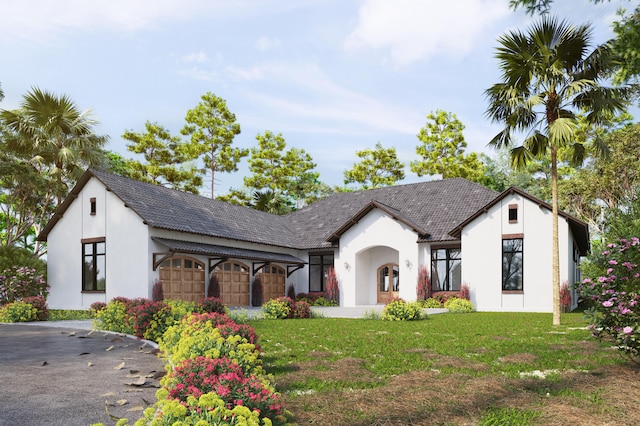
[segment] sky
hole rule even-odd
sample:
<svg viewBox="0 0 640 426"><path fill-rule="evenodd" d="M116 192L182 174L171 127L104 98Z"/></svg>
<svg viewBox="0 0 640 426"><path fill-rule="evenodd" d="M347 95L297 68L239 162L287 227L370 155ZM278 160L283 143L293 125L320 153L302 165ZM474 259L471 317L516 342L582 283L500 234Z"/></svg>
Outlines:
<svg viewBox="0 0 640 426"><path fill-rule="evenodd" d="M246 149L257 145L256 136L268 130L283 134L288 147L302 148L312 156L323 183L342 186L345 171L358 161L356 151L374 147L376 143L395 148L401 162L416 160L417 135L429 113L439 109L454 113L465 126L466 150L496 155L486 144L501 128L484 116L488 104L483 92L501 78L494 55L498 37L511 29L525 30L535 18L508 9L509 0L179 0L0 0L3 18L0 27L0 83L5 94L0 109L17 109L26 93L34 87L70 97L81 110L89 110L100 123L95 132L109 136L108 149L134 159L121 136L126 130L142 132L146 121L159 123L176 135L184 125L185 113L199 103L203 94L211 92L225 99L242 130L233 143ZM628 1L614 0L596 5L587 0L554 0L554 14L577 24L592 23L598 44L611 37L610 25L618 7L632 8ZM216 194L242 187L242 177L249 174L246 157L236 174L217 173ZM405 183L426 180L411 173L407 165ZM205 185L203 195L211 190Z"/></svg>

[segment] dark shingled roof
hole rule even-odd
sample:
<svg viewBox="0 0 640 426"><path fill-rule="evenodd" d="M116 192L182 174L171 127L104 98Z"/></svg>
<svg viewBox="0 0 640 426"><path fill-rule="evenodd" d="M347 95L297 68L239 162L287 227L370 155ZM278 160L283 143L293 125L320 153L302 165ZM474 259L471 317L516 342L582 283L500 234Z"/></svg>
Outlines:
<svg viewBox="0 0 640 426"><path fill-rule="evenodd" d="M304 235L304 239L300 242L302 248L316 248L328 245L327 240L341 227L353 219L357 220L358 213L373 201L384 205L401 213L401 217L418 227L426 234L421 241L447 241L456 239L447 233L500 194L480 185L461 178L453 178L353 192L337 193L291 214L287 216L291 230L298 235Z"/></svg>
<svg viewBox="0 0 640 426"><path fill-rule="evenodd" d="M41 233L37 239L46 241L48 234L89 180L94 177L104 184L107 189L122 200L124 204L140 216L144 223L156 228L239 241L243 241L288 248L303 249L319 249L334 246L341 235L373 209L380 209L416 231L418 241L456 241L459 237L460 227L507 193L499 194L480 185L461 178L453 178L360 191L337 193L286 216L279 216L232 204L143 182L96 170L88 170L82 177ZM587 226L567 215L570 220L574 234L578 233L580 240L588 239L588 233L579 233L579 228Z"/></svg>

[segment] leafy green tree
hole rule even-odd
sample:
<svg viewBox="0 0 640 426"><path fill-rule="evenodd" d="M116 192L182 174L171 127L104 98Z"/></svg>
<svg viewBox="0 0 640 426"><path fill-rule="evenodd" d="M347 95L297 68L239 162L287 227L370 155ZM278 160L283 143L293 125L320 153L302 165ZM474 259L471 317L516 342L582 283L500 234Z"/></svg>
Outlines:
<svg viewBox="0 0 640 426"><path fill-rule="evenodd" d="M316 184L319 174L314 171L315 165L310 155L303 149L291 148L286 150L286 142L281 133L276 135L269 131L265 131L263 135L257 135L258 146L251 149L251 155L249 161L249 169L252 175L244 178L244 185L252 193L256 191L261 192L268 190L291 201L295 205L299 205L303 194L307 193L307 189L313 188Z"/></svg>
<svg viewBox="0 0 640 426"><path fill-rule="evenodd" d="M144 133L136 133L132 131L126 131L121 138L132 142L126 148L133 153L141 154L146 162L134 161L126 166L132 168L134 178L160 185L167 185L175 189L187 191L197 194L202 183L202 178L196 166L189 163L189 156L179 136L172 136L169 131L159 124L146 121Z"/></svg>
<svg viewBox="0 0 640 426"><path fill-rule="evenodd" d="M249 205L257 210L263 211L274 214L282 215L290 213L293 209L293 207L288 199L283 196L283 194L270 189L262 191L254 191L253 196L253 202Z"/></svg>
<svg viewBox="0 0 640 426"><path fill-rule="evenodd" d="M455 114L440 110L428 114L426 124L417 136L422 143L415 148L420 160L410 162L411 170L419 176L440 174L443 178L462 177L479 183L484 175L484 168L476 153L464 154L467 144L464 138L463 131L465 127L463 123L458 120Z"/></svg>
<svg viewBox="0 0 640 426"><path fill-rule="evenodd" d="M190 137L190 143L187 147L187 152L194 158L202 158L211 176L211 199L215 196L214 188L216 172L231 172L239 170L237 166L243 157L248 156L248 149L232 148L233 138L241 132L240 126L236 121L236 117L228 109L225 100L209 92L201 97L202 101L193 109L188 111L185 118L186 124L181 133Z"/></svg>
<svg viewBox="0 0 640 426"><path fill-rule="evenodd" d="M525 33L514 30L500 37L496 56L502 73L502 80L485 91L490 103L486 114L492 121L504 124L504 129L490 141L490 145L498 148L514 146L514 134L527 134L522 144L511 149L513 165L522 169L532 158L550 157L552 204L552 246L553 325L560 324L560 294L558 231L558 150L564 147L572 152L572 164L580 164L584 158L585 146L574 139L577 126L576 111L586 111L586 121L591 124L601 123L626 107L629 94L627 88L609 88L600 83L608 76L615 65L610 47L606 45L591 47L592 29L587 25L576 27L553 18L544 17Z"/></svg>
<svg viewBox="0 0 640 426"><path fill-rule="evenodd" d="M80 111L70 98L65 95L60 96L34 87L30 92L26 94L19 110L0 110L0 118L11 133L11 137L6 141L6 148L20 157L25 158L41 173L49 175L56 183L56 187L65 190L56 194L59 205L68 191L87 168L102 163L104 159L102 148L107 140L107 136L99 136L94 133L94 126L99 123L92 118L89 111Z"/></svg>
<svg viewBox="0 0 640 426"><path fill-rule="evenodd" d="M344 172L344 184L355 183L360 184L363 189L394 185L405 177L404 168L405 164L398 160L395 147L384 148L379 141L373 149L364 149L355 153L362 160L354 164L353 168Z"/></svg>

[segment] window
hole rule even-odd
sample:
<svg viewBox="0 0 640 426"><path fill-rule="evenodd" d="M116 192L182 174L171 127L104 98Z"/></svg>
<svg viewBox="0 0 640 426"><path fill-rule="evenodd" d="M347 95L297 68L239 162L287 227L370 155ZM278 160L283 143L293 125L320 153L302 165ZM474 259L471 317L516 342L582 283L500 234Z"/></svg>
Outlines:
<svg viewBox="0 0 640 426"><path fill-rule="evenodd" d="M523 291L523 238L514 238L512 239L502 239L502 291Z"/></svg>
<svg viewBox="0 0 640 426"><path fill-rule="evenodd" d="M392 264L388 264L383 266L378 269L379 279L379 292L399 292L399 269L398 265Z"/></svg>
<svg viewBox="0 0 640 426"><path fill-rule="evenodd" d="M96 215L96 198L91 198L90 201L90 215Z"/></svg>
<svg viewBox="0 0 640 426"><path fill-rule="evenodd" d="M105 238L100 239L82 240L82 247L83 270L82 281L82 291L94 291L105 292L106 280L105 269L106 265L105 258Z"/></svg>
<svg viewBox="0 0 640 426"><path fill-rule="evenodd" d="M459 291L461 284L461 252L459 248L441 248L439 249L432 249L431 254L431 286L433 291Z"/></svg>
<svg viewBox="0 0 640 426"><path fill-rule="evenodd" d="M309 292L320 292L325 291L327 279L328 270L334 266L334 256L331 252L330 254L319 254L309 255Z"/></svg>
<svg viewBox="0 0 640 426"><path fill-rule="evenodd" d="M518 205L516 204L510 204L508 208L508 217L509 223L516 223L518 220Z"/></svg>

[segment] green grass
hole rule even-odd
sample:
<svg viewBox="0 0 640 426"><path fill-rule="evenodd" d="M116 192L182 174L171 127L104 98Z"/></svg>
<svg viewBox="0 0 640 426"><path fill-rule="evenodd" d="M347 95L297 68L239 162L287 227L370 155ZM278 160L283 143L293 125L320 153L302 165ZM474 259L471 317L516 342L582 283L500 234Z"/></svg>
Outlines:
<svg viewBox="0 0 640 426"><path fill-rule="evenodd" d="M461 315L434 315L425 321L394 322L353 319L326 318L298 320L259 320L250 322L259 335L267 370L276 376L290 372L293 364L317 359L317 354L321 353L324 360L334 361L347 357L364 360L364 368L383 381L394 375L435 368L445 374L459 372L476 376L498 374L516 378L523 372L578 369L589 370L608 364L622 363L623 359L603 350L583 350L585 345L605 345L592 339L581 314L564 314L562 326L552 327L552 314L520 313L472 313ZM442 357L454 357L463 361L461 365L439 367L438 362ZM339 387L358 387L358 383L347 383ZM516 357L507 363L501 358ZM550 372L548 380L553 380L554 374ZM527 354L521 361L518 354Z"/></svg>
<svg viewBox="0 0 640 426"><path fill-rule="evenodd" d="M479 424L483 426L523 426L530 425L535 418L540 414L532 410L525 410L510 407L497 409L492 408L484 412Z"/></svg>
<svg viewBox="0 0 640 426"><path fill-rule="evenodd" d="M49 310L49 321L72 320L80 320L93 319L87 310Z"/></svg>

